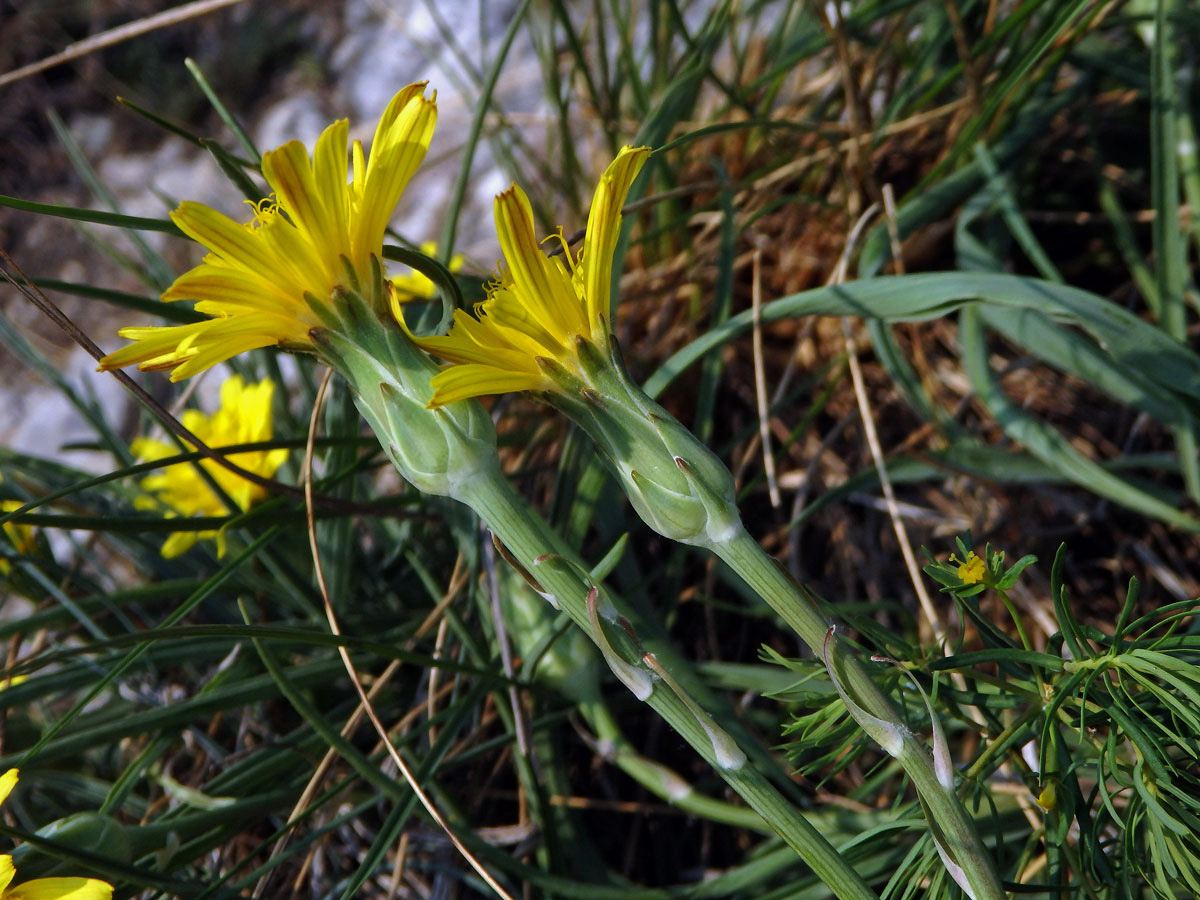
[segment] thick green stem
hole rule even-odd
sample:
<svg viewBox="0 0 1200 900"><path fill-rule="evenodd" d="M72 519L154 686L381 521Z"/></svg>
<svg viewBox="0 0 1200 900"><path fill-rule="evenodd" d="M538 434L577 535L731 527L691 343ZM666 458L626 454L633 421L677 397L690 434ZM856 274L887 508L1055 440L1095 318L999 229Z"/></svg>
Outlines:
<svg viewBox="0 0 1200 900"><path fill-rule="evenodd" d="M630 633L590 616L602 616L598 592L572 550L513 489L499 469L493 424L477 401L463 401L430 411L430 378L437 368L393 326L375 317L382 292L377 272L374 287L365 298L345 290L336 316L329 314L325 329L314 329L313 340L326 360L350 382L357 405L402 476L425 492L456 498L470 507L487 523L510 555L600 648L621 657L608 659L611 668L632 671L648 690L646 700L800 856L840 900L879 900L874 892L820 832L790 803L692 697L692 690L671 672L670 652L646 653ZM646 669L657 668L657 677Z"/></svg>
<svg viewBox="0 0 1200 900"><path fill-rule="evenodd" d="M932 835L951 865L960 867L976 900L1004 900L1006 895L991 859L972 820L952 786L952 775L947 768L940 776L926 747L904 725L898 711L843 642L832 639L830 623L823 617L812 594L797 582L740 526L730 537L707 545L790 625L813 652L825 661L859 710L849 707L855 718L874 738L879 719L888 728L891 741L884 747L897 758L912 781L924 805ZM876 722L864 721L873 716Z"/></svg>
<svg viewBox="0 0 1200 900"><path fill-rule="evenodd" d="M925 807L930 833L949 872L974 900L1003 900L1005 895L993 863L955 789L953 768L944 738L935 719L934 760L855 657L834 634L810 593L792 579L744 530L736 504L734 480L725 464L673 417L651 399L627 376L615 340L602 348L580 338L576 343L573 365L543 361L543 370L558 388L545 399L560 408L594 438L642 519L662 536L713 551L727 563L767 602L827 664L833 682L855 721L904 767Z"/></svg>
<svg viewBox="0 0 1200 900"><path fill-rule="evenodd" d="M710 733L679 696L656 681L647 701L794 850L841 900L877 900L877 896L829 842L772 785L751 763L735 768L721 766ZM553 553L559 543L555 535L497 471L494 476L474 479L455 495L479 514L518 562L534 575L542 589L555 597L561 608L590 636L592 629L587 610L587 597L592 587L581 573L575 573L570 565L538 565L548 551ZM611 628L606 635L613 648L630 664L638 664L641 653L621 628Z"/></svg>

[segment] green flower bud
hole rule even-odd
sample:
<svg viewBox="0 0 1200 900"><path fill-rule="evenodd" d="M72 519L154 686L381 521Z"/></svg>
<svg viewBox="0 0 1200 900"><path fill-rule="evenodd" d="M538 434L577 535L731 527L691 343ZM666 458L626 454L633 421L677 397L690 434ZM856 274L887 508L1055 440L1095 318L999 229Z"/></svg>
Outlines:
<svg viewBox="0 0 1200 900"><path fill-rule="evenodd" d="M461 401L430 410L426 407L433 392L429 382L439 369L391 323L377 318L360 298L347 292L337 307L346 311L332 329L314 329L311 336L322 358L347 379L357 405L400 473L422 492L459 498L464 486L483 472L498 469L495 428L489 416L476 400Z"/></svg>
<svg viewBox="0 0 1200 900"><path fill-rule="evenodd" d="M684 426L650 398L629 378L613 339L607 354L581 337L576 346L581 377L555 365L543 365L543 369L560 390L544 393L545 401L561 409L590 435L618 479L639 515L653 530L672 540L708 548L725 541L741 528L732 476L726 466Z"/></svg>

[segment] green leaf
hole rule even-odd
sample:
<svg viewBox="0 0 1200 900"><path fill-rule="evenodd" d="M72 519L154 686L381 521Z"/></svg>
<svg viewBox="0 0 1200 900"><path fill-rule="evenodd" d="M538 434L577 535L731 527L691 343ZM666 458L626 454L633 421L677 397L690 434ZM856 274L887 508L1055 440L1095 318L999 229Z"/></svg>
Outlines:
<svg viewBox="0 0 1200 900"><path fill-rule="evenodd" d="M996 584L997 589L1006 591L1015 586L1022 572L1029 566L1037 562L1037 557L1034 555L1026 555L1020 559L1012 566L1003 572Z"/></svg>
<svg viewBox="0 0 1200 900"><path fill-rule="evenodd" d="M1076 484L1113 501L1187 531L1200 532L1200 520L1173 507L1129 482L1114 475L1084 455L1056 430L1028 413L1009 399L995 379L989 365L982 327L976 310L967 307L960 315L960 342L963 361L975 393L1012 439L1020 442L1033 454Z"/></svg>
<svg viewBox="0 0 1200 900"><path fill-rule="evenodd" d="M784 319L818 315L875 318L889 322L922 321L938 318L977 304L1007 309L1033 309L1082 329L1124 365L1140 371L1162 388L1200 400L1200 357L1123 308L1095 294L1072 287L1013 275L990 273L939 272L871 279L815 289L777 299L762 306L763 325ZM707 332L671 356L646 382L645 391L654 398L687 368L714 350L752 328L752 310L746 310Z"/></svg>
<svg viewBox="0 0 1200 900"><path fill-rule="evenodd" d="M183 238L183 233L168 219L156 219L133 216L110 212L28 201L0 194L0 206L73 220L114 226L134 230L163 232Z"/></svg>
<svg viewBox="0 0 1200 900"><path fill-rule="evenodd" d="M966 652L932 660L926 663L924 668L930 671L935 671L959 669L982 665L1006 662L1039 667L1049 671L1064 671L1064 661L1060 657L1045 653L1019 648L996 648Z"/></svg>

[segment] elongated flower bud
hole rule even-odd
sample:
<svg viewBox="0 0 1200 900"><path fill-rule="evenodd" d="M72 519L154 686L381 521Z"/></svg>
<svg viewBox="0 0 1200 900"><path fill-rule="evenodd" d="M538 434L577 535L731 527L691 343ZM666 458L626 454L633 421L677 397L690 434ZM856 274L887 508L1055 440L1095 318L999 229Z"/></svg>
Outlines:
<svg viewBox="0 0 1200 900"><path fill-rule="evenodd" d="M312 339L319 352L351 385L355 402L400 473L418 489L431 494L461 498L464 486L482 473L499 472L495 428L488 414L476 400L457 402L434 409L426 408L431 395L430 378L438 371L427 355L411 344L394 323L381 321L368 301L354 292L339 288L338 317L327 322L328 327L312 330Z"/></svg>
<svg viewBox="0 0 1200 900"><path fill-rule="evenodd" d="M575 338L578 368L573 372L547 358L539 360L548 379L554 382L557 390L544 392L542 399L570 416L591 436L641 518L655 531L670 539L697 546L712 548L740 529L732 476L726 466L683 425L645 394L628 376L614 338L603 350L584 337Z"/></svg>

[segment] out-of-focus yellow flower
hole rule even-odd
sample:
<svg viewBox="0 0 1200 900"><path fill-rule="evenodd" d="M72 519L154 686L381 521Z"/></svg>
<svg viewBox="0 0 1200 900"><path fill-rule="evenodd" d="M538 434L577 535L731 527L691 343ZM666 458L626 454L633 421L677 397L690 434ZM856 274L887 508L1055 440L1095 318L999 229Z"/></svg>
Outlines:
<svg viewBox="0 0 1200 900"><path fill-rule="evenodd" d="M11 855L3 854L0 858L0 900L109 900L113 892L112 885L97 879L81 877L57 877L36 879L14 886L10 886L16 872ZM10 769L0 776L0 804L7 798L17 783L19 774L17 769Z"/></svg>
<svg viewBox="0 0 1200 900"><path fill-rule="evenodd" d="M186 410L182 416L182 423L207 445L215 449L232 445L266 441L272 438L272 398L275 384L268 379L247 387L240 376L232 376L221 386L221 407L210 416L196 410ZM196 462L173 465L144 479L140 486L157 497L144 497L135 505L144 509L167 509L167 516L221 516L230 512L195 467ZM198 463L243 511L266 496L266 489L233 473L208 458ZM230 454L227 459L243 468L267 478L272 477L287 456L287 449L271 449ZM224 534L214 531L180 531L171 535L162 548L163 557L172 558L188 549L201 538L217 538L219 555L224 555ZM179 454L177 445L156 439L141 438L133 441L132 450L142 460L151 461Z"/></svg>
<svg viewBox="0 0 1200 900"><path fill-rule="evenodd" d="M33 526L10 522L6 522L3 526L3 533L15 553L22 555L28 554L35 547L36 539ZM0 502L0 513L10 513L20 508L25 504L18 500L10 499ZM6 559L0 557L0 576L7 576L11 570L11 563Z"/></svg>
<svg viewBox="0 0 1200 900"><path fill-rule="evenodd" d="M490 288L487 300L475 307L475 316L456 310L449 335L415 339L421 347L452 363L433 378L434 393L431 408L469 397L523 390L552 390L554 386L538 359L551 359L571 369L577 368L577 338L607 348L610 336L608 319L613 256L621 225L621 208L632 184L649 155L650 148L623 147L602 176L592 202L582 254L575 258L560 234L551 236L563 243L562 257L546 257L536 237L531 206L525 193L516 184L495 198L495 223L504 258L498 280Z"/></svg>
<svg viewBox="0 0 1200 900"><path fill-rule="evenodd" d="M1041 808L1048 812L1053 810L1057 804L1057 792L1056 779L1052 777L1045 779L1043 788L1036 798L1036 801Z"/></svg>
<svg viewBox="0 0 1200 900"><path fill-rule="evenodd" d="M247 350L274 345L295 349L311 349L310 330L322 321L309 304L329 305L332 289L372 279L372 258L382 261L382 237L402 193L427 151L436 121L435 97L424 97L424 82L404 88L394 97L379 120L368 161L358 140L352 146L352 178L347 159L348 121L343 119L327 127L317 141L312 160L303 144L295 140L262 155L262 171L274 195L256 206L250 223L241 224L200 203L184 201L170 216L182 231L211 250L202 263L179 277L163 295L162 300L194 299L197 310L214 318L180 326L124 328L118 333L134 342L102 359L101 369L116 369L136 363L143 370L170 369L172 381L186 378Z"/></svg>
<svg viewBox="0 0 1200 900"><path fill-rule="evenodd" d="M987 571L986 562L973 551L969 551L965 560L960 562L956 574L961 581L966 584L975 584L983 581ZM957 561L952 556L952 561Z"/></svg>
<svg viewBox="0 0 1200 900"><path fill-rule="evenodd" d="M437 290L433 282L423 273L414 269L410 269L405 273L391 277L390 281L394 290L393 297L398 304L420 299L430 299L436 296ZM451 258L447 267L451 273L458 273L462 268L465 260L463 254L455 254ZM433 242L424 242L419 246L422 254L432 257L437 253L437 245Z"/></svg>

